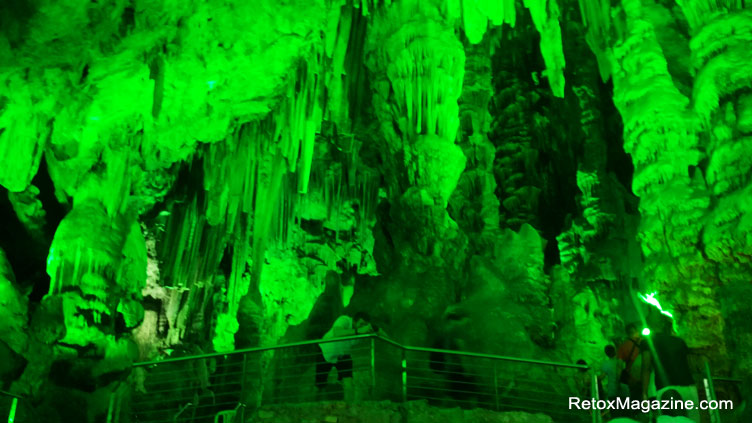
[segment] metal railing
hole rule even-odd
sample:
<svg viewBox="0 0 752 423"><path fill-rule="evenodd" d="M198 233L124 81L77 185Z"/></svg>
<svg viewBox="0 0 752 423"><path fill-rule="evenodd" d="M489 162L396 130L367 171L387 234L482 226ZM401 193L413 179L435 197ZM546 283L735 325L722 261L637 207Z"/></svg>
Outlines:
<svg viewBox="0 0 752 423"><path fill-rule="evenodd" d="M18 407L19 401L23 397L4 391L0 391L0 418L7 416L7 423L14 423L16 420L16 415Z"/></svg>
<svg viewBox="0 0 752 423"><path fill-rule="evenodd" d="M743 405L744 399L742 398L741 391L742 380L727 377L717 376L712 376L710 365L706 359L704 362L704 371L701 388L704 392L705 398L710 401L731 401L735 408ZM739 421L739 416L735 414L738 410L725 410L714 409L702 411L707 414L710 423L732 422Z"/></svg>
<svg viewBox="0 0 752 423"><path fill-rule="evenodd" d="M437 407L483 408L500 411L516 410L551 415L556 421L600 423L601 413L569 409L569 397L578 397L583 399L598 398L596 376L587 366L485 354L405 346L374 334L369 334L234 351L173 358L134 364L135 381L126 409L131 423L230 423L241 422L261 405L344 400L348 401L389 400L396 402L423 400ZM335 342L348 343L349 354L340 358L336 364L326 362L318 345Z"/></svg>

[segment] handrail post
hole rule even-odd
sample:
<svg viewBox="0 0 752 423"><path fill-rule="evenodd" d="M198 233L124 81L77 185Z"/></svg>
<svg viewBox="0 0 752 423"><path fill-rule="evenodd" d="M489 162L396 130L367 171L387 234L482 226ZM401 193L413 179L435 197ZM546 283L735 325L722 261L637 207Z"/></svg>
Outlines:
<svg viewBox="0 0 752 423"><path fill-rule="evenodd" d="M494 361L493 371L494 373L494 391L495 407L495 411L499 412L499 401L498 382L497 367L497 363L498 362Z"/></svg>
<svg viewBox="0 0 752 423"><path fill-rule="evenodd" d="M247 363L248 353L244 353L243 358L241 374L241 391L240 395L239 404L246 404L246 389L247 367ZM239 421L244 421L245 408L244 406L240 412L241 416L241 420Z"/></svg>
<svg viewBox="0 0 752 423"><path fill-rule="evenodd" d="M591 388L592 398L597 405L599 398L598 386L597 381L597 375L592 371L591 378ZM601 423L601 413L597 408L593 407L593 420L592 418L593 423Z"/></svg>
<svg viewBox="0 0 752 423"><path fill-rule="evenodd" d="M370 355L371 389L371 400L374 401L376 400L376 383L375 360L375 336L370 339Z"/></svg>
<svg viewBox="0 0 752 423"><path fill-rule="evenodd" d="M703 381L707 399L709 401L716 400L716 396L714 388L713 381L708 361L705 359L705 377ZM708 411L711 423L720 423L721 419L718 410L709 409Z"/></svg>
<svg viewBox="0 0 752 423"><path fill-rule="evenodd" d="M113 392L109 395L109 401L107 417L106 423L112 423L113 421L113 416L115 412L115 396L117 391ZM9 418L9 423L12 423L12 419Z"/></svg>
<svg viewBox="0 0 752 423"><path fill-rule="evenodd" d="M15 420L15 416L18 402L18 398L13 396L12 400L8 418L8 423L13 423Z"/></svg>
<svg viewBox="0 0 752 423"><path fill-rule="evenodd" d="M407 403L407 351L404 349L402 349L402 355L401 353L402 358L401 362L402 372L402 399L403 403Z"/></svg>

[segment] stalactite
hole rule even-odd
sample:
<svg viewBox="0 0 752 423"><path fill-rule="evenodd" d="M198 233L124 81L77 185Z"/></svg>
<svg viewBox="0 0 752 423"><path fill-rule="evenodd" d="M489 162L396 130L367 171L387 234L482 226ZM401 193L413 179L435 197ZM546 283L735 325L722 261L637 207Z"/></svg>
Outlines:
<svg viewBox="0 0 752 423"><path fill-rule="evenodd" d="M359 21L353 17L354 11L347 7L337 7L330 13L329 28L327 36L326 54L328 58L327 65L328 70L325 83L327 88L326 109L323 116L341 127L345 127L349 120L349 103L348 99L349 87L349 70L348 55L352 54L349 47L354 38L350 32L357 31L357 27L353 27L353 19L356 26Z"/></svg>
<svg viewBox="0 0 752 423"><path fill-rule="evenodd" d="M611 34L612 18L611 19L612 8L609 0L578 0L583 25L587 28L587 33L585 37L587 43L596 57L601 78L605 83L611 76L611 59L610 50L614 41Z"/></svg>
<svg viewBox="0 0 752 423"><path fill-rule="evenodd" d="M23 79L20 73L0 73L0 185L5 187L12 192L22 192L27 188L38 169L51 128L47 123L46 114L51 112L51 107L54 102L49 99L41 101L33 91L33 86ZM36 81L41 87L44 82Z"/></svg>
<svg viewBox="0 0 752 423"><path fill-rule="evenodd" d="M19 220L24 226L30 235L37 240L43 240L45 236L44 233L44 227L46 223L46 213L41 202L38 197L41 191L34 185L29 185L23 192L8 192L8 198Z"/></svg>
<svg viewBox="0 0 752 423"><path fill-rule="evenodd" d="M315 134L320 131L322 118L321 99L320 75L322 74L322 53L318 48L314 48L307 60L301 62L294 73L288 79L287 97L282 106L279 114L275 115L276 130L275 137L280 137L281 147L281 157L285 158L290 172L297 172L298 178L298 191L303 194L307 192L313 156ZM300 151L301 157L297 157Z"/></svg>
<svg viewBox="0 0 752 423"><path fill-rule="evenodd" d="M461 45L452 32L446 30L443 23L432 20L416 21L410 22L402 27L393 28L387 25L383 29L385 42L371 58L381 63L373 63L372 68L383 68L393 89L397 115L407 119L402 125L402 119L397 120L402 134L408 139L420 134L436 134L448 140L454 140L459 126L457 99L461 92L464 68L464 52ZM391 14L403 13L404 9L392 8ZM404 18L393 17L396 23Z"/></svg>
<svg viewBox="0 0 752 423"><path fill-rule="evenodd" d="M564 97L565 82L563 72L565 65L559 21L559 7L556 0L524 0L523 3L530 11L535 28L540 34L541 39L540 44L541 53L543 57L546 67L544 74L547 78L554 96L562 98Z"/></svg>

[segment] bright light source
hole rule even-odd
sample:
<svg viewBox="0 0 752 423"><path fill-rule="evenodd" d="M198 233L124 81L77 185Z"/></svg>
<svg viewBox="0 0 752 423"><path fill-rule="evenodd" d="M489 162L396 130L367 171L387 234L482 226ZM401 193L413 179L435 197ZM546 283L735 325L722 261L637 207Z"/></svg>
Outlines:
<svg viewBox="0 0 752 423"><path fill-rule="evenodd" d="M642 331L642 335L645 336L651 335L650 334L651 332L649 328L644 328Z"/></svg>
<svg viewBox="0 0 752 423"><path fill-rule="evenodd" d="M663 314L673 319L672 313L668 311L663 309L661 305L655 297L656 293L654 292L647 295L637 294L643 301L656 307Z"/></svg>

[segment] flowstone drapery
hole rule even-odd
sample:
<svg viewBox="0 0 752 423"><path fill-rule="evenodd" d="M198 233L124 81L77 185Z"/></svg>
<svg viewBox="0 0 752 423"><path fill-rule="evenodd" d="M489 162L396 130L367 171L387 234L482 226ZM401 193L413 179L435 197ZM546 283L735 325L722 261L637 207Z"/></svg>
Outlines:
<svg viewBox="0 0 752 423"><path fill-rule="evenodd" d="M752 375L751 312L742 299L752 294L748 279L752 266L751 171L752 109L750 51L752 16L741 2L623 0L619 1L483 0L96 1L40 0L0 8L0 242L9 263L0 258L0 286L5 307L0 329L1 347L17 355L23 375L2 371L20 393L85 398L83 380L112 387L132 359L151 360L176 352L222 351L321 336L338 314L367 310L388 334L407 344L437 344L529 357L599 360L603 344L619 337L624 302L617 301L630 286L656 294L676 314L680 330L697 358L709 357L718 374L734 368ZM276 358L269 352L252 377L267 378Z"/></svg>
<svg viewBox="0 0 752 423"><path fill-rule="evenodd" d="M465 56L463 48L438 3L406 1L398 3L375 18L374 30L369 34L367 64L374 76L372 84L374 111L381 124L383 156L382 174L390 176L387 182L387 195L392 204L393 234L399 234L397 227L414 227L415 233L399 235L396 241L402 246L399 252L405 264L413 262L419 272L436 263L430 260L446 261L450 267L462 247L457 225L448 215L446 208L449 197L457 185L459 177L465 166L465 158L460 147L455 144L459 123L459 110L457 101L460 95L463 79Z"/></svg>
<svg viewBox="0 0 752 423"><path fill-rule="evenodd" d="M132 328L139 324L144 314L140 305L141 291L145 284L146 274L146 244L139 225L135 222L133 216L108 216L102 204L94 200L85 201L77 204L61 223L55 235L50 251L47 269L51 282L47 296L61 296L66 329L66 334L61 343L84 347L93 344L99 348L104 348L108 338L115 336L115 321L120 310L126 325Z"/></svg>
<svg viewBox="0 0 752 423"><path fill-rule="evenodd" d="M750 81L742 58L748 50L749 13L738 3L679 2L679 8L639 1L628 0L609 8L596 1L581 1L583 17L588 26L588 42L598 58L602 76L606 79L613 77L614 101L624 120L625 150L631 154L635 167L633 190L640 198L641 221L639 235L645 257L644 283L659 291L659 295L675 309L681 329L690 346L710 357L723 369L727 365L725 346L728 341L743 351L748 340L738 343L735 329L730 330L721 314L727 307L738 323L743 313L720 293L739 288L739 274L749 274L746 208L748 165L743 158L746 102L743 91ZM690 30L681 29L684 21Z"/></svg>
<svg viewBox="0 0 752 423"><path fill-rule="evenodd" d="M703 157L698 144L700 139L695 119L689 108L689 100L674 84L653 23L649 21L639 1L623 2L627 23L627 30L624 41L614 48L614 56L618 64L614 72L614 102L624 118L625 138L625 150L632 154L635 167L632 190L641 198L640 205L641 217L640 236L645 256L645 270L648 281L677 307L688 328L701 323L703 327L693 328L688 340L694 348L713 347L722 355L722 323L718 312L708 315L709 311L718 307L712 296L699 295L707 305L697 317L692 316L700 310L686 296L693 291L712 290L717 280L696 247L702 228L698 223L710 203L701 171L694 171Z"/></svg>

